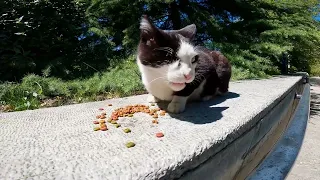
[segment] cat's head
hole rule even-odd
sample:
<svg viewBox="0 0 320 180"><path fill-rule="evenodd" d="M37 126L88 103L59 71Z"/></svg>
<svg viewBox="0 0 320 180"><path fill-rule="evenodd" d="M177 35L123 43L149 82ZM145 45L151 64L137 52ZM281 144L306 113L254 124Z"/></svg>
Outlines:
<svg viewBox="0 0 320 180"><path fill-rule="evenodd" d="M190 25L178 30L163 30L159 29L153 24L150 21L146 16L143 16L140 23L140 42L138 48L138 57L140 61L143 65L154 69L155 73L159 73L159 76L162 76L168 83L171 88L175 91L179 91L183 89L186 85L186 83L190 83L194 80L195 76L195 70L198 59L198 54L195 47L191 43L196 34L196 27L194 24Z"/></svg>

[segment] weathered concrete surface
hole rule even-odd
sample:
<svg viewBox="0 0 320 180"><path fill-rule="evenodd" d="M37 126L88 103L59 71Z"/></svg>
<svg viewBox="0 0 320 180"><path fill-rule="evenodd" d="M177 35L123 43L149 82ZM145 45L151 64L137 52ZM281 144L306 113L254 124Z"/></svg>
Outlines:
<svg viewBox="0 0 320 180"><path fill-rule="evenodd" d="M284 179L291 180L316 180L320 179L320 137L320 86L320 77L315 78L310 78L311 89L310 106L310 118L306 118L305 110L300 111L300 117L298 116L292 123L282 141L280 141L274 152L270 154L266 160L250 178L252 180L259 180L268 179L280 180ZM303 108L308 108L308 102L305 102Z"/></svg>
<svg viewBox="0 0 320 180"><path fill-rule="evenodd" d="M273 146L278 140L282 133L284 132L292 114L296 107L299 100L295 99L295 93L300 93L304 85L301 84L293 89L271 109L268 112L265 116L261 117L253 127L245 132L237 139L227 145L228 146L207 160L207 161L194 170L185 174L182 179L185 180L195 180L193 179L209 180L213 179L218 180L227 180L231 179L238 180L242 180L246 178L264 158L267 153L270 152Z"/></svg>
<svg viewBox="0 0 320 180"><path fill-rule="evenodd" d="M289 180L320 180L320 78L318 78L319 81L311 79L311 93L310 114L310 118L308 122L306 131L302 146L295 162L286 179Z"/></svg>
<svg viewBox="0 0 320 180"><path fill-rule="evenodd" d="M22 178L41 179L167 179L178 178L187 171L197 167L208 159L222 150L229 144L239 138L242 134L250 129L276 105L300 81L302 77L279 77L267 80L256 80L231 83L230 88L231 93L226 97L217 99L207 102L190 104L185 113L178 115L168 115L159 118L159 125L152 125L150 116L138 114L131 118L125 118L118 120L122 127L131 127L132 133L126 134L120 129L115 128L109 125L109 130L105 132L94 132L92 121L98 112L98 107L104 107L109 115L113 109L127 105L141 103L146 104L146 95L112 100L21 112L5 113L0 114L0 179L18 179ZM123 145L128 141L134 141L136 146L129 149ZM161 139L155 138L155 133L161 130L166 136ZM217 164L224 164L228 159L221 156L221 160ZM108 102L115 105L111 107L107 107Z"/></svg>
<svg viewBox="0 0 320 180"><path fill-rule="evenodd" d="M310 86L306 85L300 101L292 119L283 135L272 150L265 159L251 175L251 176L246 179L253 180L281 180L285 179L297 156L300 148L302 144L306 127L307 122L309 118Z"/></svg>

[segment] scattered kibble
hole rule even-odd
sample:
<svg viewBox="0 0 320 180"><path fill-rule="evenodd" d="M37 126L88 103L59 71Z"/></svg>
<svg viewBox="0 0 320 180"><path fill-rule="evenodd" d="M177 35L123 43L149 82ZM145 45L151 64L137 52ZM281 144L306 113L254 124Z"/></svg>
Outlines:
<svg viewBox="0 0 320 180"><path fill-rule="evenodd" d="M100 128L101 131L105 131L108 130L106 126Z"/></svg>
<svg viewBox="0 0 320 180"><path fill-rule="evenodd" d="M93 124L99 124L99 122L97 121L93 121Z"/></svg>
<svg viewBox="0 0 320 180"><path fill-rule="evenodd" d="M126 133L128 133L132 131L128 128L125 128L123 131Z"/></svg>
<svg viewBox="0 0 320 180"><path fill-rule="evenodd" d="M158 137L159 138L164 136L165 135L161 132L157 133L156 132L156 137Z"/></svg>
<svg viewBox="0 0 320 180"><path fill-rule="evenodd" d="M133 142L127 142L126 145L127 148L130 148L135 146L135 143Z"/></svg>
<svg viewBox="0 0 320 180"><path fill-rule="evenodd" d="M141 112L144 113L148 114L155 119L151 120L153 124L157 124L159 123L157 119L159 115L163 117L166 113L166 112L158 107L150 107L155 105L155 103L150 103L151 106L146 105L138 104L134 105L130 105L120 108L115 109L107 119L107 114L106 112L102 112L102 113L96 116L97 120L92 122L95 124L99 124L101 126L95 127L94 126L94 131L99 131L99 130L103 131L107 131L108 129L106 124L104 123L108 122L112 124L117 128L121 127L122 126L116 122L119 120L119 117L133 117L135 113ZM129 142L128 144L127 142L127 147L133 147L135 144L133 142ZM122 130L126 133L130 133L132 131L128 128L126 128ZM156 137L163 137L164 135L163 133L159 132L160 133L156 133ZM99 108L100 111L104 110L104 108ZM108 106L112 106L112 104L108 104Z"/></svg>

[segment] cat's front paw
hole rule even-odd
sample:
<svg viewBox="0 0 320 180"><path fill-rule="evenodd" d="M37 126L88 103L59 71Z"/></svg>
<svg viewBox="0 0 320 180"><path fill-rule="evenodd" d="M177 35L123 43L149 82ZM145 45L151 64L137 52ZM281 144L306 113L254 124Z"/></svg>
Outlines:
<svg viewBox="0 0 320 180"><path fill-rule="evenodd" d="M154 96L150 94L149 94L147 98L147 102L152 103L156 103L160 101L159 99Z"/></svg>
<svg viewBox="0 0 320 180"><path fill-rule="evenodd" d="M168 109L167 107L168 112L175 113L180 113L184 111L185 109L185 103L175 102L171 102L170 104L169 102Z"/></svg>

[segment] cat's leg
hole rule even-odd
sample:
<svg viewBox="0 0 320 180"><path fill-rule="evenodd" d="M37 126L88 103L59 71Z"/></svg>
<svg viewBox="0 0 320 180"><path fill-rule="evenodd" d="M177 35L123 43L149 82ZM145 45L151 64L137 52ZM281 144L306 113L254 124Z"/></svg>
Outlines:
<svg viewBox="0 0 320 180"><path fill-rule="evenodd" d="M169 103L168 108L167 110L172 113L180 113L184 111L185 109L186 104L188 97L186 96L173 96L173 98L171 102Z"/></svg>
<svg viewBox="0 0 320 180"><path fill-rule="evenodd" d="M231 66L227 59L223 56L222 57L221 62L223 62L224 63L219 63L219 66L217 66L217 73L219 80L219 86L217 91L217 95L221 95L220 96L224 95L228 93L230 78L231 80L231 70L232 72Z"/></svg>
<svg viewBox="0 0 320 180"><path fill-rule="evenodd" d="M160 99L159 99L151 94L148 94L147 101L147 102L151 103L155 103L160 102Z"/></svg>
<svg viewBox="0 0 320 180"><path fill-rule="evenodd" d="M202 101L207 101L213 99L214 96L210 95L208 95L201 98Z"/></svg>
<svg viewBox="0 0 320 180"><path fill-rule="evenodd" d="M221 82L217 90L217 93L216 94L220 96L223 96L227 94L229 90L227 89L229 89L229 85L230 77L229 75L225 75L221 77L220 78L220 82Z"/></svg>
<svg viewBox="0 0 320 180"><path fill-rule="evenodd" d="M201 83L200 80L199 82L191 83L186 85L186 86L183 90L176 92L174 92L172 101L169 103L168 108L168 112L175 113L180 113L184 111L185 109L186 104L190 96L194 91L194 90L198 88L198 87Z"/></svg>
<svg viewBox="0 0 320 180"><path fill-rule="evenodd" d="M218 89L218 83L219 83L217 75L213 74L214 75L209 76L206 81L206 85L205 83L201 96L201 100L203 101L207 101L212 99L216 96Z"/></svg>

